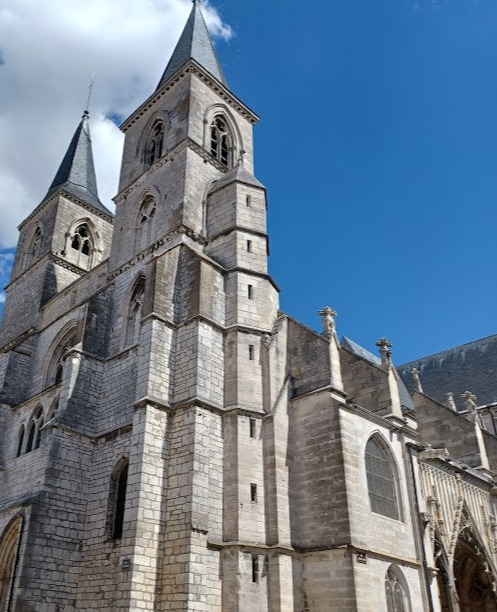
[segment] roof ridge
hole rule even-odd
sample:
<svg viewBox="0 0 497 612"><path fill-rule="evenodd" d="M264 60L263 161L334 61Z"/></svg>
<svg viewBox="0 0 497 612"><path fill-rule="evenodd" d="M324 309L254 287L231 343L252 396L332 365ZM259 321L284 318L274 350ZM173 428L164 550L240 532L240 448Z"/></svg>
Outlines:
<svg viewBox="0 0 497 612"><path fill-rule="evenodd" d="M441 355L445 354L468 347L493 338L497 339L497 334L493 334L469 342L436 352L420 358L412 360L396 366L396 369L400 369L408 366L415 363L422 361Z"/></svg>

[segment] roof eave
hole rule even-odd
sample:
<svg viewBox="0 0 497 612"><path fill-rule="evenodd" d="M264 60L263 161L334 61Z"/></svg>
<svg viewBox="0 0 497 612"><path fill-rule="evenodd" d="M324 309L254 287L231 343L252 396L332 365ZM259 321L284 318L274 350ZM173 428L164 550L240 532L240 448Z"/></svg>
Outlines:
<svg viewBox="0 0 497 612"><path fill-rule="evenodd" d="M244 116L253 124L257 123L261 119L253 111L231 92L228 88L201 65L192 58L187 63L170 78L157 90L132 114L121 124L120 128L124 133L150 108L168 91L187 74L194 74L198 76L203 80L227 102L234 108Z"/></svg>

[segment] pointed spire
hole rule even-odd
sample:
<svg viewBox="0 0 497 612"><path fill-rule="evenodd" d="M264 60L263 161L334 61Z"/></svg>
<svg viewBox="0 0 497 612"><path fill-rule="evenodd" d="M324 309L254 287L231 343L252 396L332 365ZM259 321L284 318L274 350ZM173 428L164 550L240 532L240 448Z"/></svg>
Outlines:
<svg viewBox="0 0 497 612"><path fill-rule="evenodd" d="M158 90L171 77L187 63L190 59L194 60L204 68L222 84L227 85L208 30L200 5L200 0L193 0L194 5L184 30L161 79L157 88Z"/></svg>
<svg viewBox="0 0 497 612"><path fill-rule="evenodd" d="M72 139L68 149L47 194L50 195L58 189L62 189L107 215L111 216L110 211L99 201L93 157L89 123L89 112L85 110L81 121Z"/></svg>

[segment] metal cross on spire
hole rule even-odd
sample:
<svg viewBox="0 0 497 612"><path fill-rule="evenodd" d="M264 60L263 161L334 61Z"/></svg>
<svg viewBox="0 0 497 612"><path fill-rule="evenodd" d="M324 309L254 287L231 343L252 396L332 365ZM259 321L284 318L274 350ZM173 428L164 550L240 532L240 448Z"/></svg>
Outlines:
<svg viewBox="0 0 497 612"><path fill-rule="evenodd" d="M89 91L88 94L87 102L85 110L85 115L89 115L89 108L92 95L93 88L96 82L95 79L95 70L92 75L90 84L88 88Z"/></svg>

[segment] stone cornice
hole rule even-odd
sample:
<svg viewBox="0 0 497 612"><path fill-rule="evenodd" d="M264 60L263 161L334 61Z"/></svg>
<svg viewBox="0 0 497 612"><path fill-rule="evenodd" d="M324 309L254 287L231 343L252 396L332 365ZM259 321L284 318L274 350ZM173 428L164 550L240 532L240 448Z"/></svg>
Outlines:
<svg viewBox="0 0 497 612"><path fill-rule="evenodd" d="M253 235L264 238L268 238L268 234L255 229L244 226L238 225L234 225L211 236L207 236L207 241L211 242L215 240L220 237L226 236L235 231L252 234Z"/></svg>
<svg viewBox="0 0 497 612"><path fill-rule="evenodd" d="M119 192L114 199L115 204L118 205L143 184L147 184L149 177L166 164L173 161L176 156L188 148L194 151L202 158L204 162L210 164L223 173L227 173L229 169L213 157L198 143L189 137L186 137L159 159L137 178Z"/></svg>
<svg viewBox="0 0 497 612"><path fill-rule="evenodd" d="M403 433L409 437L415 439L419 438L419 433L415 430L405 424L402 426L391 421L387 416L383 416L373 412L359 405L352 402L348 402L340 404L340 408L354 414L358 413L365 418L391 431L398 431Z"/></svg>
<svg viewBox="0 0 497 612"><path fill-rule="evenodd" d="M112 225L114 220L113 216L105 214L89 204L71 194L62 188L59 188L58 190L48 197L43 200L27 218L22 221L18 227L19 231L32 219L34 218L49 205L55 202L56 199L61 196L70 201L77 204L89 212L107 221Z"/></svg>
<svg viewBox="0 0 497 612"><path fill-rule="evenodd" d="M152 94L131 116L122 123L120 128L124 133L150 109L157 104L166 93L188 74L194 74L207 84L226 102L235 110L247 119L250 123L255 124L260 118L235 96L231 92L204 69L194 60L192 59L186 64L157 91Z"/></svg>

